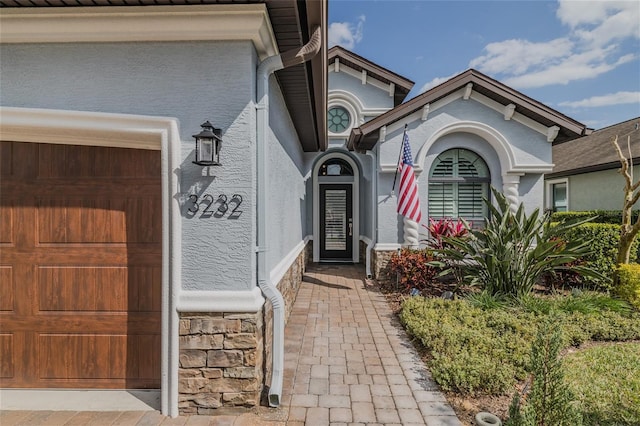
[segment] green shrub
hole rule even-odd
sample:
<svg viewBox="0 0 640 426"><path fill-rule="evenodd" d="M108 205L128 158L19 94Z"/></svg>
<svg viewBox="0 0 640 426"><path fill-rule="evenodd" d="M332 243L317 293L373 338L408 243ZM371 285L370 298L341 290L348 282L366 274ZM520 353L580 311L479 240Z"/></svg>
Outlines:
<svg viewBox="0 0 640 426"><path fill-rule="evenodd" d="M528 370L530 374L529 382L532 388L526 390L527 396L516 394L509 409L509 418L505 425L510 426L578 426L582 424L582 416L576 405L573 392L567 388L564 377L564 370L562 362L559 356L562 341L561 330L557 327L552 317L543 321L540 326L535 340L532 344L531 361Z"/></svg>
<svg viewBox="0 0 640 426"><path fill-rule="evenodd" d="M586 223L579 226L564 231L563 238L567 240L591 240L590 252L582 257L585 266L596 271L600 274L607 277L612 277L615 269L617 255L620 236L620 225L597 223ZM612 280L594 280L587 277L584 282L587 286L605 290L611 290ZM640 239L636 239L632 248L632 253L637 253L640 245Z"/></svg>
<svg viewBox="0 0 640 426"><path fill-rule="evenodd" d="M619 303L601 300L590 294L582 294L573 298L601 306L594 310L586 309L584 314L580 309L567 311L567 296L545 297L537 306L534 297L520 299L501 309L494 309L489 302L486 310L464 299L450 300L411 297L404 302L400 317L409 334L415 337L428 352L429 356L426 360L434 379L444 390L470 394L503 394L511 391L517 380L525 380L527 373L526 368L534 339L541 321L550 316L554 317L556 326L563 331L563 347L580 344L591 340L610 341L640 340L640 312L608 308Z"/></svg>
<svg viewBox="0 0 640 426"><path fill-rule="evenodd" d="M471 235L464 238L442 238L447 248L434 251L441 255L447 264L457 265L466 284L476 285L494 295L512 296L517 298L528 294L544 273L556 270L574 270L582 274L593 275L593 271L579 265L571 264L590 250L590 243L589 239L565 238L559 241L558 237L576 227L579 223L563 223L549 227L548 214L542 214L536 208L529 216L525 213L523 204L514 212L503 194L492 187L495 205L484 199L490 214L484 229L471 231Z"/></svg>
<svg viewBox="0 0 640 426"><path fill-rule="evenodd" d="M430 250L415 250L405 248L399 253L394 253L389 262L389 267L391 271L398 274L399 280L406 290L410 290L414 288L421 290L425 289L434 279L440 270L429 263L435 260Z"/></svg>
<svg viewBox="0 0 640 426"><path fill-rule="evenodd" d="M595 223L604 223L621 225L622 219L622 210L592 210L590 211L580 211L558 212L552 213L551 218L552 222L557 222L579 220L583 220L588 218L595 217L592 222ZM632 222L636 221L640 211L634 211L632 214Z"/></svg>
<svg viewBox="0 0 640 426"><path fill-rule="evenodd" d="M617 295L626 300L640 310L640 265L636 264L623 264L618 266L616 272L618 281L617 286L614 290Z"/></svg>

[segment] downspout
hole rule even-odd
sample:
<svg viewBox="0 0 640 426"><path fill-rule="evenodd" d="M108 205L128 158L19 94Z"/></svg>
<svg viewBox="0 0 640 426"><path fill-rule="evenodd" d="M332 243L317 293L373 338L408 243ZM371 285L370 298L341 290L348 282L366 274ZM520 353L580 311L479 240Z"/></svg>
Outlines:
<svg viewBox="0 0 640 426"><path fill-rule="evenodd" d="M256 202L257 222L257 275L258 285L265 297L269 299L272 305L273 315L272 378L268 396L269 406L278 407L281 399L284 365L284 313L285 303L282 295L276 286L270 279L270 275L267 270L267 215L269 211L268 200L266 194L268 187L268 159L267 150L269 127L269 78L275 71L295 65L304 63L312 58L320 51L322 40L322 33L320 27L316 27L308 43L298 49L293 49L278 55L270 56L260 63L257 70L256 140L257 148L257 162L256 166L257 182L257 198Z"/></svg>
<svg viewBox="0 0 640 426"><path fill-rule="evenodd" d="M371 237L370 242L367 246L366 251L366 274L367 278L373 278L372 269L372 252L373 248L377 242L377 217L378 219L377 190L378 175L377 164L377 157L375 151L367 151L366 154L371 157L372 184L371 185L371 209L372 213L371 224Z"/></svg>

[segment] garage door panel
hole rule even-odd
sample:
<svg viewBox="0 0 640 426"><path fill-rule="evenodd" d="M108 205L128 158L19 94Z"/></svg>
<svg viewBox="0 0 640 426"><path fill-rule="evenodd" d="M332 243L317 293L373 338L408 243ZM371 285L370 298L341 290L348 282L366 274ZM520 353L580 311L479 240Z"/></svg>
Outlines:
<svg viewBox="0 0 640 426"><path fill-rule="evenodd" d="M40 356L39 378L45 380L52 379L56 380L63 379L77 380L98 379L155 379L155 356L149 354L157 354L160 349L160 340L158 335L105 335L83 334L40 334L38 341Z"/></svg>
<svg viewBox="0 0 640 426"><path fill-rule="evenodd" d="M5 312L11 312L15 310L15 307L14 303L15 299L15 285L13 275L13 266L0 266L0 311Z"/></svg>
<svg viewBox="0 0 640 426"><path fill-rule="evenodd" d="M149 155L148 151L119 148L88 146L62 145L53 144L49 145L41 145L39 152L38 173L38 178L93 177L108 177L115 176L122 178L158 177L160 173L161 165L159 155Z"/></svg>
<svg viewBox="0 0 640 426"><path fill-rule="evenodd" d="M38 240L39 244L88 243L102 243L106 244L121 243L159 243L161 238L161 212L156 211L159 205L159 197L153 198L120 198L107 199L38 199L38 221L39 225ZM140 222L139 218L147 218Z"/></svg>
<svg viewBox="0 0 640 426"><path fill-rule="evenodd" d="M127 267L98 267L66 266L62 267L47 266L39 268L38 281L39 311L85 311L89 312L104 311L124 312L128 311L127 298Z"/></svg>
<svg viewBox="0 0 640 426"><path fill-rule="evenodd" d="M14 241L14 231L13 208L7 204L3 199L0 203L0 247L12 246Z"/></svg>
<svg viewBox="0 0 640 426"><path fill-rule="evenodd" d="M12 356L4 356L0 357L0 378L9 379L14 377L14 338L13 334L0 334L0 353L5 354L9 354Z"/></svg>
<svg viewBox="0 0 640 426"><path fill-rule="evenodd" d="M14 144L10 143L2 143L0 146L0 177L9 177L13 175L13 154Z"/></svg>
<svg viewBox="0 0 640 426"><path fill-rule="evenodd" d="M154 288L153 283L161 279L161 268L149 266L111 267L58 266L40 266L38 275L39 311L74 311L97 312L101 311L120 312L160 312L161 306L161 290Z"/></svg>

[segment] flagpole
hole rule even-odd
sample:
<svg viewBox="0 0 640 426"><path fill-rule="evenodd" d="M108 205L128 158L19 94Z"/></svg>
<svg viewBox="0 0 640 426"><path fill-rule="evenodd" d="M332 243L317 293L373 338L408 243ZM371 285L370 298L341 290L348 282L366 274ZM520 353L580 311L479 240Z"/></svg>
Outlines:
<svg viewBox="0 0 640 426"><path fill-rule="evenodd" d="M404 142L406 134L408 124L405 124L402 138L401 143L401 145L398 159L397 164L398 166L400 163L400 159L401 159L404 148ZM396 180L397 180L398 168L397 166L396 168L393 185L392 188L392 194L394 193Z"/></svg>

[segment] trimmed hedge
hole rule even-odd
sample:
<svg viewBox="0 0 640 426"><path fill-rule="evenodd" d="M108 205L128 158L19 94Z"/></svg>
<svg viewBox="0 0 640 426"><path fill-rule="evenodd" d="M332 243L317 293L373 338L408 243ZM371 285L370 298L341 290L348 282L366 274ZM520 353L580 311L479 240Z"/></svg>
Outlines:
<svg viewBox="0 0 640 426"><path fill-rule="evenodd" d="M618 210L593 210L589 211L580 211L554 212L551 216L551 222L558 222L576 220L584 220L592 217L596 218L590 223L601 223L616 224L620 225L622 221L622 211ZM636 221L640 211L632 211L632 222Z"/></svg>
<svg viewBox="0 0 640 426"><path fill-rule="evenodd" d="M620 225L603 223L586 223L570 230L563 234L562 238L572 240L576 239L581 240L592 240L592 253L583 258L584 265L593 269L605 276L612 277L615 271L620 233ZM611 282L601 283L586 281L588 286L606 290L611 290ZM637 255L640 245L640 239L636 238L632 247L631 253Z"/></svg>
<svg viewBox="0 0 640 426"><path fill-rule="evenodd" d="M624 265L619 265L616 271L618 279L617 289L615 289L615 293L622 298L630 303L637 308L640 309L640 265L636 264L622 264Z"/></svg>

